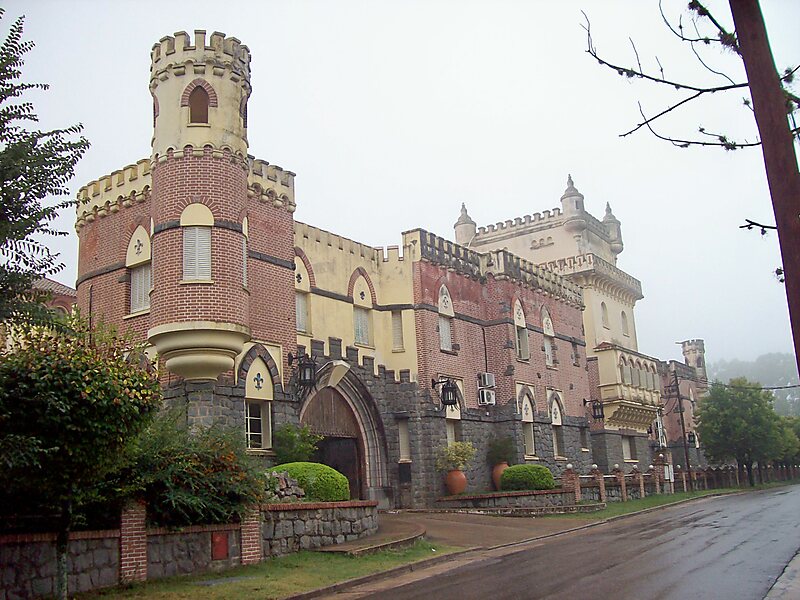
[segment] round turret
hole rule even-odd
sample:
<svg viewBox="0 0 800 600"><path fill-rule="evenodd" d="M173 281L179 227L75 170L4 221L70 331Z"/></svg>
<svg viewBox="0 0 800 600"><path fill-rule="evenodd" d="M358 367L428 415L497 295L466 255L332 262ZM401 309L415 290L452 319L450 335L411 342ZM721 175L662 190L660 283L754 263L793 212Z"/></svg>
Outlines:
<svg viewBox="0 0 800 600"><path fill-rule="evenodd" d="M693 339L680 342L686 365L694 368L699 379L704 383L707 376L706 371L704 339Z"/></svg>
<svg viewBox="0 0 800 600"><path fill-rule="evenodd" d="M602 221L608 231L610 242L610 248L611 252L617 255L624 249L621 232L621 222L614 216L609 203L607 203L604 217Z"/></svg>
<svg viewBox="0 0 800 600"><path fill-rule="evenodd" d="M562 206L562 211L565 217L564 226L565 230L577 237L587 228L584 211L584 197L575 187L571 175L568 174L567 187L561 198Z"/></svg>
<svg viewBox="0 0 800 600"><path fill-rule="evenodd" d="M462 203L460 216L454 226L456 242L457 243L463 246L469 246L476 234L476 224L469 216L464 203Z"/></svg>
<svg viewBox="0 0 800 600"><path fill-rule="evenodd" d="M163 38L152 47L151 58L150 90L153 97L154 130L152 149L154 157L165 155L169 149L180 150L187 146L200 149L208 145L219 151L227 149L243 158L247 156L247 102L251 92L250 79L250 51L237 39L215 31L206 46L206 31L197 30L192 41L185 31Z"/></svg>

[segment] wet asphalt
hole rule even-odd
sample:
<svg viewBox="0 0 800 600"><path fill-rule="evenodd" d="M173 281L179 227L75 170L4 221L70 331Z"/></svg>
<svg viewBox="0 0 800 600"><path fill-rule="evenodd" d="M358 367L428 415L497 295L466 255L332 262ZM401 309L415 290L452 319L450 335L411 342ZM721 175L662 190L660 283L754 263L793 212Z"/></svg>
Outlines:
<svg viewBox="0 0 800 600"><path fill-rule="evenodd" d="M800 548L800 485L776 489L703 500L611 522L600 526L546 540L485 552L479 556L406 574L389 581L376 582L332 596L340 599L367 598L392 600L423 599L449 600L567 598L571 600L592 599L762 599Z"/></svg>

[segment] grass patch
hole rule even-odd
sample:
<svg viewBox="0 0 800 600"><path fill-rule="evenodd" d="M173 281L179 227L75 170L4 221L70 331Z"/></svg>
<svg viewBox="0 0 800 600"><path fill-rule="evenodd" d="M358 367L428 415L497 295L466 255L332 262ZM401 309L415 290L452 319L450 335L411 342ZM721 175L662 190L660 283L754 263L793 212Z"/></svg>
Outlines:
<svg viewBox="0 0 800 600"><path fill-rule="evenodd" d="M238 567L219 573L208 573L198 576L176 577L139 584L125 588L114 588L76 595L81 600L104 598L141 598L160 600L253 600L278 599L350 579L382 571L459 550L459 548L431 544L421 539L408 549L386 550L356 557L327 553L306 551L268 560L257 565ZM200 583L213 580L224 580L211 586Z"/></svg>

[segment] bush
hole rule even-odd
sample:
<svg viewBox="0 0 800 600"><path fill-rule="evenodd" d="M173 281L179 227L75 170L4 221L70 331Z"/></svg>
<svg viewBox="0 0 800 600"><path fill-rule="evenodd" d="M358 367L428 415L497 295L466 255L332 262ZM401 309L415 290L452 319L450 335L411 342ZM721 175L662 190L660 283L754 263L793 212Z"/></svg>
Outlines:
<svg viewBox="0 0 800 600"><path fill-rule="evenodd" d="M265 493L265 479L257 462L247 454L243 432L216 426L190 432L183 424L183 420L177 412L159 416L140 439L129 472L120 474L122 479L132 481L135 494L147 502L149 520L153 525L173 527L197 524L226 523L239 518L247 507L262 501Z"/></svg>
<svg viewBox="0 0 800 600"><path fill-rule="evenodd" d="M552 474L548 468L541 465L513 465L504 471L501 478L501 490L507 491L520 490L546 490L555 488L555 482Z"/></svg>
<svg viewBox="0 0 800 600"><path fill-rule="evenodd" d="M436 468L441 471L462 470L474 457L476 450L472 443L468 442L456 442L439 448L436 457Z"/></svg>
<svg viewBox="0 0 800 600"><path fill-rule="evenodd" d="M319 463L305 462L293 462L275 466L269 471L287 472L290 477L295 478L306 493L305 500L323 502L344 501L350 499L349 483L346 477L331 467Z"/></svg>
<svg viewBox="0 0 800 600"><path fill-rule="evenodd" d="M286 424L276 429L273 434L273 450L276 456L276 460L279 464L311 461L317 449L317 444L322 440L323 436L312 433L307 426L298 427L292 424Z"/></svg>

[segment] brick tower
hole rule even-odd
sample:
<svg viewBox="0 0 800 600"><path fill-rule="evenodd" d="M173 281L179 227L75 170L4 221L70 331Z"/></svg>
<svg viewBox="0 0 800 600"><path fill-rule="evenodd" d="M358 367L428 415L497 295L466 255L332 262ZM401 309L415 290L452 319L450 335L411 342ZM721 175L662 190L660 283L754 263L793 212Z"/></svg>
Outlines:
<svg viewBox="0 0 800 600"><path fill-rule="evenodd" d="M154 104L154 131L152 146L153 289L151 295L151 316L148 336L168 370L191 380L212 380L234 366L234 359L251 336L249 325L249 296L246 287L248 161L247 157L246 110L250 89L250 52L236 39L214 32L206 46L205 31L196 31L192 41L184 31L163 39L152 48L150 88Z"/></svg>

